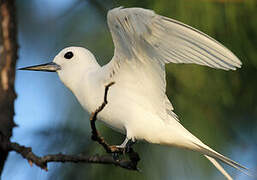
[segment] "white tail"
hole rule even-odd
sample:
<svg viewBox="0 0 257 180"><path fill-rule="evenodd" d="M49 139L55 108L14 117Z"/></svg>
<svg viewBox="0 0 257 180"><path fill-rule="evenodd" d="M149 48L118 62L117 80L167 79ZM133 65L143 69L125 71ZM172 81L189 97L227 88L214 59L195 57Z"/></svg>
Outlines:
<svg viewBox="0 0 257 180"><path fill-rule="evenodd" d="M251 176L251 174L246 171L249 171L248 168L245 167L236 162L221 154L215 151L206 145L201 142L201 144L192 142L201 149L197 150L206 156L205 157L211 161L214 165L223 175L229 179L231 179L231 177L226 172L218 163L218 162L214 160L217 159L235 168L249 176ZM216 159L213 159L214 158Z"/></svg>
<svg viewBox="0 0 257 180"><path fill-rule="evenodd" d="M170 123L165 126L165 133L163 132L161 137L159 143L164 145L175 146L188 149L202 153L228 180L230 180L234 179L223 169L223 167L215 160L219 160L239 170L247 175L252 176L247 168L234 161L215 151L203 143L182 126L178 121L173 120L171 124Z"/></svg>
<svg viewBox="0 0 257 180"><path fill-rule="evenodd" d="M215 159L206 155L203 155L219 170L228 180L233 180L233 179L223 168Z"/></svg>

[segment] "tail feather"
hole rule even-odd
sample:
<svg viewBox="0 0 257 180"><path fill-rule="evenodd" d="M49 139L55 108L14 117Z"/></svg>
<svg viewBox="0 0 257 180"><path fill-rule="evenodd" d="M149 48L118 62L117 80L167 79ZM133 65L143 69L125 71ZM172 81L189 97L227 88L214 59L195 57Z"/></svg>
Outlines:
<svg viewBox="0 0 257 180"><path fill-rule="evenodd" d="M203 154L213 158L218 159L223 162L235 168L240 171L249 176L253 176L249 173L249 169L230 159L213 150L206 145L203 144L201 145L194 143L194 144L200 148L200 152L203 153ZM213 163L212 160L211 162Z"/></svg>
<svg viewBox="0 0 257 180"><path fill-rule="evenodd" d="M167 126L165 126L166 130L162 133L157 142L164 145L174 146L188 149L202 153L228 180L232 180L232 178L223 168L217 161L218 160L222 161L222 162L231 166L249 176L256 177L250 173L249 169L232 160L217 152L212 149L203 143L180 124L178 121L172 120L171 123ZM153 141L149 140L151 141L149 142L155 142Z"/></svg>
<svg viewBox="0 0 257 180"><path fill-rule="evenodd" d="M203 155L219 170L228 180L233 180L233 179L223 168L215 159L206 155Z"/></svg>

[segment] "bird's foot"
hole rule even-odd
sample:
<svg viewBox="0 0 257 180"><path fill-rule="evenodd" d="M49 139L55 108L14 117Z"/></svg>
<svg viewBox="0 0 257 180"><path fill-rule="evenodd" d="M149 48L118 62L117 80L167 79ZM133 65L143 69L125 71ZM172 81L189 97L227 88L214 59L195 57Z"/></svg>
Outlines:
<svg viewBox="0 0 257 180"><path fill-rule="evenodd" d="M129 140L126 144L125 146L124 143L120 145L115 145L109 146L112 156L115 161L117 161L121 160L120 155L122 155L120 154L125 155L127 152L130 158L132 157L135 157L135 154L136 154L136 158L131 158L133 159L137 159L136 162L139 161L139 157L138 157L137 153L134 152L133 148L132 150L132 146L135 142L131 140Z"/></svg>
<svg viewBox="0 0 257 180"><path fill-rule="evenodd" d="M111 153L114 160L116 161L120 161L121 159L119 155L124 153L124 148L116 146L117 145L113 145L108 147L109 148L109 152Z"/></svg>
<svg viewBox="0 0 257 180"><path fill-rule="evenodd" d="M127 153L131 153L129 152L133 151L132 147L136 142L136 140L130 139L128 139L125 145L123 142L120 146L124 148L126 154Z"/></svg>
<svg viewBox="0 0 257 180"><path fill-rule="evenodd" d="M136 143L136 141L134 141L131 139L126 138L124 142L120 145L115 145L109 146L111 150L111 152L116 153L124 153L122 154L129 153L131 151L132 147L132 145Z"/></svg>

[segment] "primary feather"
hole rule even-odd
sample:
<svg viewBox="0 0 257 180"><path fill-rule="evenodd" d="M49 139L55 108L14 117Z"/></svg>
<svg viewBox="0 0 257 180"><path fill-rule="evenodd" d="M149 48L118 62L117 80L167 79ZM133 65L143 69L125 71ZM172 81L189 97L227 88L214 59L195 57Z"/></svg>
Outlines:
<svg viewBox="0 0 257 180"><path fill-rule="evenodd" d="M117 8L108 12L108 24L112 35L115 48L115 55L125 55L126 58L130 59L137 58L140 56L144 56L144 60L152 61L156 61L161 64L173 62L174 63L193 63L201 65L205 65L210 67L228 70L231 69L235 70L237 67L241 67L241 62L233 53L221 44L212 38L196 29L175 20L155 14L153 11L140 8L129 8L127 9Z"/></svg>

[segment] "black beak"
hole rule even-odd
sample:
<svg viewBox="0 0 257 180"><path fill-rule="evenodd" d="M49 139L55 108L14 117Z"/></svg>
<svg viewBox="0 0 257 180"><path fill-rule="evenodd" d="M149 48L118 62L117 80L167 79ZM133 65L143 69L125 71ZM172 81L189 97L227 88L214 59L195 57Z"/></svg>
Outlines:
<svg viewBox="0 0 257 180"><path fill-rule="evenodd" d="M61 69L61 66L53 62L48 63L39 65L32 66L20 68L17 70L24 70L39 71L44 71L51 72L55 72Z"/></svg>

